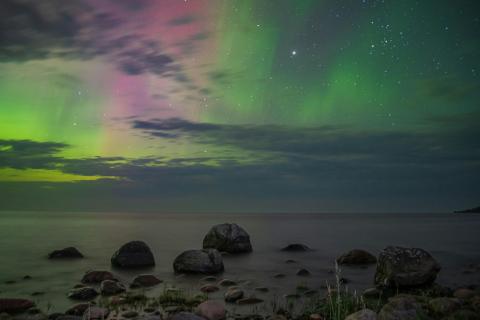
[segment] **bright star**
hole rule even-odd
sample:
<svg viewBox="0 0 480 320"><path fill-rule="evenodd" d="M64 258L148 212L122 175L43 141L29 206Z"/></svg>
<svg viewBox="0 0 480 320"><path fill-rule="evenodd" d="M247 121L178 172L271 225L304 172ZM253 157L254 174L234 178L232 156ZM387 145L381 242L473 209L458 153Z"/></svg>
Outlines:
<svg viewBox="0 0 480 320"><path fill-rule="evenodd" d="M296 53L296 50L293 50L291 54L294 55L296 55L297 51Z"/></svg>

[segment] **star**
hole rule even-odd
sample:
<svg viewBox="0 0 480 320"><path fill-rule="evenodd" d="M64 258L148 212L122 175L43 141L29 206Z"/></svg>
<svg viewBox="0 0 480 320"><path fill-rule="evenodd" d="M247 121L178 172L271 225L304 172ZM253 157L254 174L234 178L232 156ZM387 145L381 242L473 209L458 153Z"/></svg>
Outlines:
<svg viewBox="0 0 480 320"><path fill-rule="evenodd" d="M292 56L295 56L297 54L296 50L294 50L291 52Z"/></svg>

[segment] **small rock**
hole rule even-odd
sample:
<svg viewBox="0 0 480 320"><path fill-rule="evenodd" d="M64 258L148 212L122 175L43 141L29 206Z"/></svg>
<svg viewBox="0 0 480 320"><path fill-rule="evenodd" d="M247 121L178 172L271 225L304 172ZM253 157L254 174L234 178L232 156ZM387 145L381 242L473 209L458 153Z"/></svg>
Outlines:
<svg viewBox="0 0 480 320"><path fill-rule="evenodd" d="M320 314L314 313L315 314L311 314L309 317L310 320L325 320Z"/></svg>
<svg viewBox="0 0 480 320"><path fill-rule="evenodd" d="M279 273L277 275L276 273L273 277L278 279L283 278L287 277L286 276L285 274Z"/></svg>
<svg viewBox="0 0 480 320"><path fill-rule="evenodd" d="M284 298L288 300L289 299L299 299L301 296L300 295L295 293L296 294L288 294L284 295Z"/></svg>
<svg viewBox="0 0 480 320"><path fill-rule="evenodd" d="M377 261L376 257L370 253L364 250L358 249L354 249L342 255L338 258L337 259L337 263L340 265L362 265L375 264Z"/></svg>
<svg viewBox="0 0 480 320"><path fill-rule="evenodd" d="M48 255L48 259L71 259L84 258L83 254L74 247L68 247L63 249L57 250L55 250Z"/></svg>
<svg viewBox="0 0 480 320"><path fill-rule="evenodd" d="M475 291L470 289L465 288L461 288L454 291L453 295L455 297L463 300L467 300L473 298L475 295Z"/></svg>
<svg viewBox="0 0 480 320"><path fill-rule="evenodd" d="M29 280L33 278L29 275L26 275L22 278L25 280Z"/></svg>
<svg viewBox="0 0 480 320"><path fill-rule="evenodd" d="M14 280L8 280L3 283L7 284L14 284L17 282Z"/></svg>
<svg viewBox="0 0 480 320"><path fill-rule="evenodd" d="M196 312L198 315L206 319L211 320L222 320L226 318L226 312L225 307L222 302L212 300L208 300L204 302L203 302L197 307Z"/></svg>
<svg viewBox="0 0 480 320"><path fill-rule="evenodd" d="M421 305L411 296L405 295L400 296L396 296L390 299L388 303L383 306L378 316L378 320L414 320L423 319L425 313L422 309Z"/></svg>
<svg viewBox="0 0 480 320"><path fill-rule="evenodd" d="M169 318L169 320L205 320L204 318L189 312L178 312Z"/></svg>
<svg viewBox="0 0 480 320"><path fill-rule="evenodd" d="M379 298L381 295L381 291L376 288L368 288L364 290L363 295L366 298Z"/></svg>
<svg viewBox="0 0 480 320"><path fill-rule="evenodd" d="M87 309L91 306L89 303L80 303L73 306L66 310L65 314L68 315L78 316L82 316Z"/></svg>
<svg viewBox="0 0 480 320"><path fill-rule="evenodd" d="M239 289L229 289L225 294L225 301L231 303L235 302L240 299L243 298L244 294L243 290Z"/></svg>
<svg viewBox="0 0 480 320"><path fill-rule="evenodd" d="M301 252L310 251L311 249L307 246L303 244L297 243L293 243L295 244L290 244L285 247L281 249L281 251L294 252Z"/></svg>
<svg viewBox="0 0 480 320"><path fill-rule="evenodd" d="M115 279L112 273L108 271L100 271L96 270L94 271L90 271L86 272L81 281L83 283L94 284L98 284L105 280L115 280Z"/></svg>
<svg viewBox="0 0 480 320"><path fill-rule="evenodd" d="M107 318L109 314L109 310L108 309L94 306L94 307L87 308L84 313L82 319L85 320L103 320Z"/></svg>
<svg viewBox="0 0 480 320"><path fill-rule="evenodd" d="M126 288L119 282L112 280L105 280L101 282L100 289L101 294L104 296L114 295L119 294L126 291Z"/></svg>
<svg viewBox="0 0 480 320"><path fill-rule="evenodd" d="M253 290L260 292L265 292L263 293L269 292L269 288L265 287L257 287Z"/></svg>
<svg viewBox="0 0 480 320"><path fill-rule="evenodd" d="M285 263L289 264L293 264L298 262L295 260L289 259L285 261Z"/></svg>
<svg viewBox="0 0 480 320"><path fill-rule="evenodd" d="M471 310L466 309L462 309L456 311L447 317L446 320L480 320L480 316L478 313Z"/></svg>
<svg viewBox="0 0 480 320"><path fill-rule="evenodd" d="M32 292L31 295L32 296L36 296L43 295L46 293L42 291L34 291L36 292Z"/></svg>
<svg viewBox="0 0 480 320"><path fill-rule="evenodd" d="M249 298L245 298L239 299L235 302L240 305L245 305L261 303L265 300L259 298L253 297L247 297Z"/></svg>
<svg viewBox="0 0 480 320"><path fill-rule="evenodd" d="M134 318L138 316L138 312L137 312L133 310L129 310L131 311L127 311L121 314L122 317L129 319Z"/></svg>
<svg viewBox="0 0 480 320"><path fill-rule="evenodd" d="M303 268L304 269L299 269L296 273L297 276L310 276L311 273L308 270Z"/></svg>
<svg viewBox="0 0 480 320"><path fill-rule="evenodd" d="M84 288L73 289L69 292L68 296L70 299L79 300L91 300L95 298L98 294L98 293L94 288L90 287L82 287Z"/></svg>
<svg viewBox="0 0 480 320"><path fill-rule="evenodd" d="M214 225L210 230L204 238L203 243L203 249L216 249L220 251L231 253L244 253L252 251L252 246L250 242L250 237L248 233L242 228L236 224L225 223L225 224Z"/></svg>
<svg viewBox="0 0 480 320"><path fill-rule="evenodd" d="M440 298L435 298L429 301L429 305L434 314L438 316L445 316L457 310L461 307L461 304L459 300L454 298L442 297L438 297Z"/></svg>
<svg viewBox="0 0 480 320"><path fill-rule="evenodd" d="M220 287L221 286L223 286L227 287L237 285L237 283L235 281L227 279L224 279L219 282Z"/></svg>
<svg viewBox="0 0 480 320"><path fill-rule="evenodd" d="M200 281L207 282L215 282L217 281L217 277L213 276L206 276L208 277L204 277L200 279Z"/></svg>
<svg viewBox="0 0 480 320"><path fill-rule="evenodd" d="M35 303L32 301L27 299L11 298L0 298L0 313L1 313L5 312L10 314L15 313L17 313L25 311L30 308L35 306Z"/></svg>
<svg viewBox="0 0 480 320"><path fill-rule="evenodd" d="M346 320L377 320L377 314L373 311L369 309L363 309L359 311L349 315L344 319Z"/></svg>
<svg viewBox="0 0 480 320"><path fill-rule="evenodd" d="M142 274L144 275L139 275L134 278L131 287L151 287L159 284L163 282L155 276L150 274Z"/></svg>
<svg viewBox="0 0 480 320"><path fill-rule="evenodd" d="M121 268L135 268L150 267L155 265L155 260L153 254L148 246L145 242L141 241L131 241L121 246L113 255L111 259L111 264L116 267Z"/></svg>
<svg viewBox="0 0 480 320"><path fill-rule="evenodd" d="M210 285L209 284L202 286L200 289L201 292L208 293L212 293L217 291L220 289L216 286L214 285Z"/></svg>

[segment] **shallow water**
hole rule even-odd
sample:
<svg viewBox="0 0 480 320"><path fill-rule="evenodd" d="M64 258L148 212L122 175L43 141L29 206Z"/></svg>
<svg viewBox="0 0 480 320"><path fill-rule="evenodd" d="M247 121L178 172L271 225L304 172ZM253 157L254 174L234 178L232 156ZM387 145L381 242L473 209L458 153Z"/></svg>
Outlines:
<svg viewBox="0 0 480 320"><path fill-rule="evenodd" d="M247 291L259 286L269 287L272 291L266 295L281 297L285 294L294 293L297 285L304 284L313 289L320 289L326 282L333 283L335 277L331 274L335 258L343 252L355 248L366 249L376 254L387 245L416 246L428 250L442 265L439 282L448 285L479 284L480 276L460 272L470 263L480 264L480 215L430 214L244 214L240 215L224 214L167 214L0 212L0 297L30 297L32 292L39 291L46 293L33 298L42 305L51 304L52 310L61 311L74 303L66 298L66 294L72 286L79 282L84 272L90 269L110 269L110 256L124 243L131 240L143 240L151 247L156 259L157 266L151 270L128 271L112 271L127 285L136 273L153 273L166 282L148 294L154 295L165 286L176 285L197 293L201 276L175 276L171 266L175 257L184 250L201 247L203 237L213 225L226 222L235 222L245 228L250 235L254 250L251 254L224 257L225 271L221 277L243 281ZM348 285L350 290L361 290L371 287L374 267L364 269L344 267L341 274L353 281ZM85 255L85 259L70 261L51 261L45 258L50 251L68 246L75 246ZM296 242L305 243L315 250L304 253L288 253L279 251L283 246ZM298 277L294 272L303 266L312 272L312 277ZM286 273L286 277L282 279L273 279L275 273ZM286 259L296 259L297 264L285 264ZM30 275L32 279L22 281L23 275ZM221 291L212 297L222 297ZM5 284L13 279L15 283ZM271 307L266 304L261 308Z"/></svg>

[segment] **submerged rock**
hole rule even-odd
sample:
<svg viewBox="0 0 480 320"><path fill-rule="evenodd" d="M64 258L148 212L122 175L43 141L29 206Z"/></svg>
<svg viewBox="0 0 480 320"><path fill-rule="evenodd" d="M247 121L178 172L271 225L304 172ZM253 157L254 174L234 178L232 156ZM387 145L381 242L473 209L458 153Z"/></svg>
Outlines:
<svg viewBox="0 0 480 320"><path fill-rule="evenodd" d="M175 272L182 273L193 273L214 274L222 272L224 268L222 257L218 250L212 249L206 249L202 250L188 250L180 254L174 261L173 265Z"/></svg>
<svg viewBox="0 0 480 320"><path fill-rule="evenodd" d="M403 288L421 286L431 284L436 278L437 274L440 270L440 265L429 253L422 249L416 248L406 248L389 246L380 253L375 274L375 285L378 287Z"/></svg>
<svg viewBox="0 0 480 320"><path fill-rule="evenodd" d="M92 305L88 303L80 303L71 307L65 311L65 314L68 315L77 316L81 316L84 314L85 310L89 308Z"/></svg>
<svg viewBox="0 0 480 320"><path fill-rule="evenodd" d="M115 278L111 272L107 271L100 271L97 270L93 271L88 271L83 277L81 281L82 283L95 284L101 283L102 281L107 280L115 280Z"/></svg>
<svg viewBox="0 0 480 320"><path fill-rule="evenodd" d="M377 320L377 314L373 311L369 309L363 309L347 316L345 319L346 320Z"/></svg>
<svg viewBox="0 0 480 320"><path fill-rule="evenodd" d="M206 293L212 293L218 291L219 289L218 287L214 285L207 284L203 286L200 289L201 292Z"/></svg>
<svg viewBox="0 0 480 320"><path fill-rule="evenodd" d="M211 248L216 249L223 252L234 253L243 253L252 251L252 246L250 242L250 237L248 233L242 228L236 224L224 223L226 224L220 224L212 227L205 237L203 241L203 248L206 249Z"/></svg>
<svg viewBox="0 0 480 320"><path fill-rule="evenodd" d="M48 259L69 259L82 258L84 257L82 253L77 249L74 247L68 247L66 248L52 251L48 256Z"/></svg>
<svg viewBox="0 0 480 320"><path fill-rule="evenodd" d="M103 296L107 296L119 294L126 291L126 289L123 284L117 281L111 280L104 280L103 282L102 280L100 287L100 291Z"/></svg>
<svg viewBox="0 0 480 320"><path fill-rule="evenodd" d="M206 319L211 320L222 320L226 318L226 312L224 304L218 301L210 300L208 300L198 305L196 312L198 315Z"/></svg>
<svg viewBox="0 0 480 320"><path fill-rule="evenodd" d="M32 301L27 299L13 298L0 298L0 313L5 312L10 314L15 313L23 312L30 308L34 307L35 303Z"/></svg>
<svg viewBox="0 0 480 320"><path fill-rule="evenodd" d="M236 285L238 284L234 281L229 279L224 279L219 282L220 287L221 286L223 286L227 287Z"/></svg>
<svg viewBox="0 0 480 320"><path fill-rule="evenodd" d="M474 297L476 293L474 292L476 291L466 288L460 288L456 290L455 290L453 294L454 297L464 300L467 300Z"/></svg>
<svg viewBox="0 0 480 320"><path fill-rule="evenodd" d="M340 265L362 265L373 264L377 262L377 260L375 256L374 256L370 253L364 250L358 249L354 249L342 255L338 258L337 259L337 263Z"/></svg>
<svg viewBox="0 0 480 320"><path fill-rule="evenodd" d="M139 275L134 278L132 283L130 286L131 288L146 287L151 287L159 284L163 282L155 276L150 274L142 274L144 275Z"/></svg>
<svg viewBox="0 0 480 320"><path fill-rule="evenodd" d="M281 249L281 251L294 252L301 252L310 251L311 249L307 246L303 244L297 243L293 243L295 244L290 244L285 247Z"/></svg>
<svg viewBox="0 0 480 320"><path fill-rule="evenodd" d="M111 259L111 264L116 267L123 268L131 268L150 267L155 265L155 262L153 254L150 249L145 242L141 241L131 241L121 246L119 250L115 252Z"/></svg>
<svg viewBox="0 0 480 320"><path fill-rule="evenodd" d="M309 270L302 268L303 269L299 269L296 273L297 276L310 276L311 274Z"/></svg>
<svg viewBox="0 0 480 320"><path fill-rule="evenodd" d="M94 288L90 287L85 287L81 288L73 289L69 292L68 296L70 299L79 300L91 300L95 298L98 294L98 293Z"/></svg>

